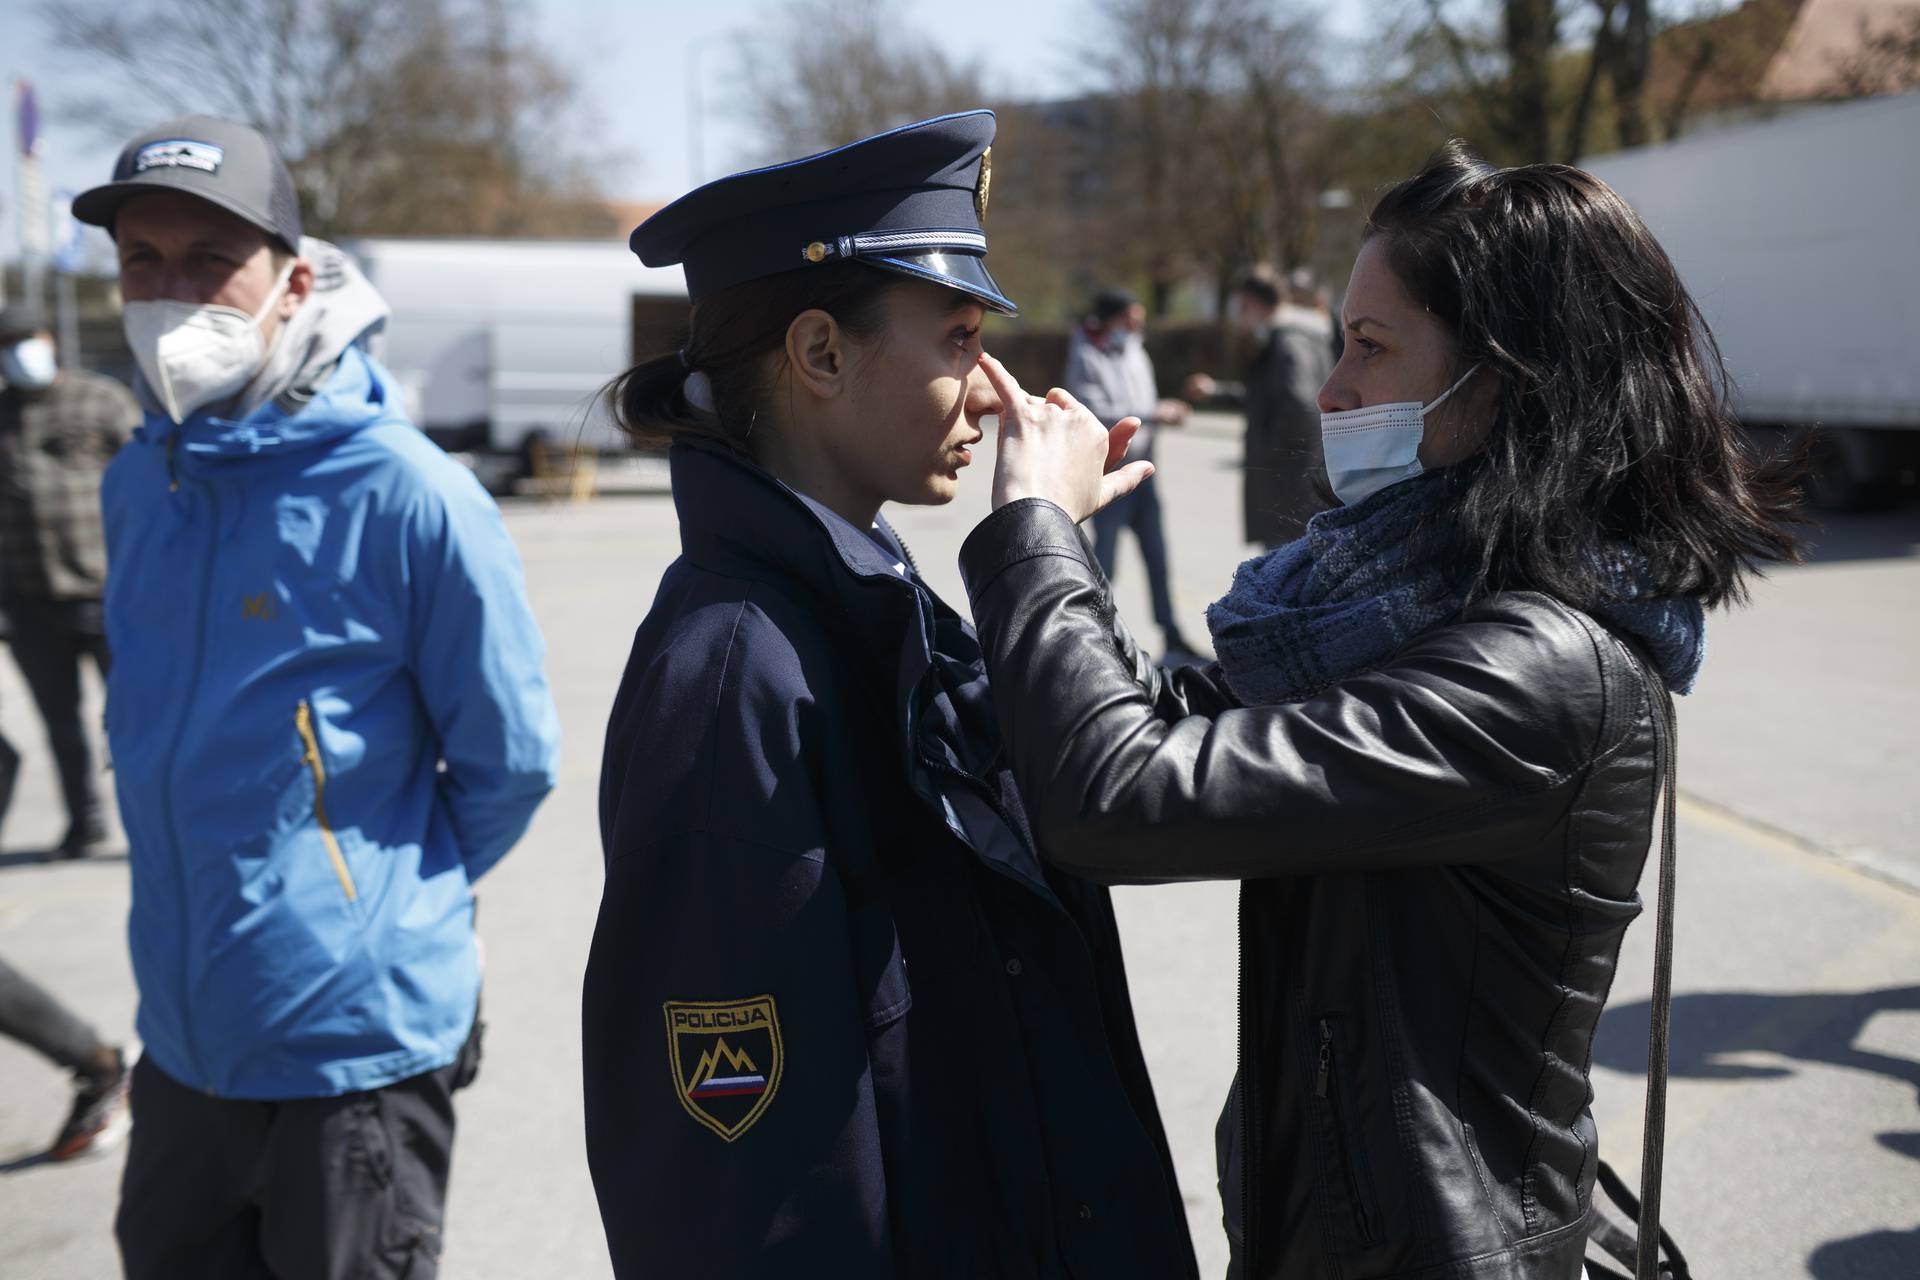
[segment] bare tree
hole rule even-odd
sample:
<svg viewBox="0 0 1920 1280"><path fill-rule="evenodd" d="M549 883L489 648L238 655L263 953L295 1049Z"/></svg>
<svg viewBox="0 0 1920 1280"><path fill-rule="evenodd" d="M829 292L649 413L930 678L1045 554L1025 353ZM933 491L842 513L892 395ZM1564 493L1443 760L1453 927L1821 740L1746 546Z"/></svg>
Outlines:
<svg viewBox="0 0 1920 1280"><path fill-rule="evenodd" d="M1552 159L1556 62L1566 17L1563 0L1502 0L1486 8L1476 6L1464 12L1442 0L1422 0L1425 21L1414 28L1406 55L1417 67L1426 48L1438 45L1455 79L1451 87L1460 101L1461 132L1475 136L1482 146L1504 157L1529 160Z"/></svg>
<svg viewBox="0 0 1920 1280"><path fill-rule="evenodd" d="M1646 106L1652 125L1667 141L1678 137L1701 112L1749 107L1758 100L1768 65L1775 59L1801 7L1800 0L1750 0L1731 10L1718 9L1707 0L1692 0L1692 12L1669 10L1655 40Z"/></svg>
<svg viewBox="0 0 1920 1280"><path fill-rule="evenodd" d="M1851 98L1909 91L1920 87L1920 4L1906 9L1884 25L1873 26L1863 17L1859 30L1860 42L1856 51L1838 60L1833 77L1825 92L1834 98Z"/></svg>
<svg viewBox="0 0 1920 1280"><path fill-rule="evenodd" d="M1618 5L1608 4L1609 14L1617 7L1624 14L1620 34L1603 45L1597 40L1589 56L1595 61L1607 62L1613 90L1616 132L1620 143L1629 147L1642 145L1650 140L1650 125L1647 112L1646 91L1654 29L1650 0L1624 0Z"/></svg>
<svg viewBox="0 0 1920 1280"><path fill-rule="evenodd" d="M1312 199L1324 179L1323 86L1316 72L1317 32L1311 21L1258 0L1099 0L1100 25L1110 36L1094 61L1126 126L1117 132L1124 144L1109 160L1124 173L1131 199L1115 211L1130 255L1117 255L1113 265L1146 276L1156 313L1166 310L1175 284L1196 270L1206 273L1222 300L1235 277L1257 261L1303 262L1313 245Z"/></svg>
<svg viewBox="0 0 1920 1280"><path fill-rule="evenodd" d="M573 81L521 31L523 14L516 0L169 0L157 5L47 3L41 12L64 56L91 69L112 88L63 104L70 112L122 137L165 115L197 111L246 120L265 131L286 158L302 197L307 224L315 234L596 234L612 229L613 217L595 192L585 157L562 141L568 133L552 127L572 105Z"/></svg>
<svg viewBox="0 0 1920 1280"><path fill-rule="evenodd" d="M986 97L979 68L950 60L935 46L900 34L897 24L886 24L881 0L800 0L784 7L769 40L741 42L745 107L769 160L796 156L858 139L897 125L982 105Z"/></svg>
<svg viewBox="0 0 1920 1280"><path fill-rule="evenodd" d="M1089 91L1076 99L1000 104L991 215L996 267L1018 281L1029 310L1068 304L1102 281L1146 282L1155 312L1165 312L1177 285L1198 275L1224 293L1233 278L1257 261L1304 262L1315 237L1314 202L1327 166L1315 27L1267 0L1092 0L1089 28L1102 34L1083 66ZM885 23L880 0L796 0L770 38L742 42L741 56L749 115L769 160L852 140L901 123L991 102L982 72Z"/></svg>
<svg viewBox="0 0 1920 1280"><path fill-rule="evenodd" d="M1445 50L1453 84L1423 88L1429 101L1453 97L1467 132L1493 157L1508 162L1577 161L1595 140L1625 146L1642 145L1657 134L1675 137L1695 106L1695 94L1712 80L1718 106L1758 95L1760 71L1776 50L1798 5L1797 0L1751 0L1734 10L1681 14L1677 0L1657 9L1653 0L1492 0L1466 4L1419 0L1424 17L1408 47L1409 60L1418 61L1424 45Z"/></svg>

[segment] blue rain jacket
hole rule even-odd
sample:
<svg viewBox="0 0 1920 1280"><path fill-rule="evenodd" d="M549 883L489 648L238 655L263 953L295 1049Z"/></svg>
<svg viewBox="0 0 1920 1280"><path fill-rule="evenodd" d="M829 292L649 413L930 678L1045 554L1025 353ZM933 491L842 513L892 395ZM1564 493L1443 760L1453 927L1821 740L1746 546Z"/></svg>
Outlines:
<svg viewBox="0 0 1920 1280"><path fill-rule="evenodd" d="M452 1062L474 1019L479 979L470 885L511 848L556 780L558 725L518 557L493 503L473 477L406 422L390 375L351 347L309 401L275 400L239 422L194 415L181 427L153 414L109 468L102 492L110 567L104 605L113 660L106 719L133 880L128 939L141 997L137 1028L156 1064L180 1083L224 1097L266 1099L324 1096L379 1087Z"/></svg>

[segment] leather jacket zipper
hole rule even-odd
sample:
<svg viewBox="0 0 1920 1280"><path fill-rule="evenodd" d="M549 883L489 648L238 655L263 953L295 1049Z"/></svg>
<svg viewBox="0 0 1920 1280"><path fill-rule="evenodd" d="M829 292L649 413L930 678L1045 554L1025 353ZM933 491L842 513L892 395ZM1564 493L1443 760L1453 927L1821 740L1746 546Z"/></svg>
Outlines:
<svg viewBox="0 0 1920 1280"><path fill-rule="evenodd" d="M303 763L311 770L315 786L314 815L335 873L349 902L357 901L357 890L327 815L325 801L326 773L313 723L310 703L303 699L297 706L295 716L296 727L304 745Z"/></svg>
<svg viewBox="0 0 1920 1280"><path fill-rule="evenodd" d="M1363 1151L1342 1098L1331 1018L1318 1019L1319 1047L1315 1094L1329 1106L1334 1124L1335 1152L1345 1175L1356 1228L1362 1241L1370 1243L1377 1239L1374 1225L1375 1215L1359 1163Z"/></svg>

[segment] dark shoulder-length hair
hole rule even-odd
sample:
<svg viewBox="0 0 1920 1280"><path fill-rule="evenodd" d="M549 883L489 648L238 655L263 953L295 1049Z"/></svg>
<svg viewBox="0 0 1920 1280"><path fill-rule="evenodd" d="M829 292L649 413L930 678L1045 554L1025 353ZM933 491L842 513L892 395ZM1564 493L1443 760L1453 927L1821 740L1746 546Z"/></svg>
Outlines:
<svg viewBox="0 0 1920 1280"><path fill-rule="evenodd" d="M1542 590L1581 607L1626 593L1700 597L1708 606L1744 598L1746 581L1762 564L1800 559L1795 463L1755 459L1728 405L1728 377L1711 333L1666 253L1627 203L1594 174L1554 163L1495 170L1456 140L1437 153L1420 173L1389 190L1371 212L1364 234L1383 243L1388 266L1414 299L1452 332L1461 372L1476 362L1499 376L1498 406L1483 451L1451 469L1442 541L1470 596L1510 587ZM1617 571L1622 549L1638 555L1641 580L1624 589Z"/></svg>

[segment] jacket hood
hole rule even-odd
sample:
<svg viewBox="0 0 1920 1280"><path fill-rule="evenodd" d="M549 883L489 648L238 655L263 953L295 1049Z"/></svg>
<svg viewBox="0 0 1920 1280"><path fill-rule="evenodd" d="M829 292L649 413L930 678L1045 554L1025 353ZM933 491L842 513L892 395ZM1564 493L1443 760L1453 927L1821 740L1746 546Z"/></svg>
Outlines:
<svg viewBox="0 0 1920 1280"><path fill-rule="evenodd" d="M256 427L262 413L279 406L283 418L300 414L334 378L349 352L364 352L388 320L391 309L350 257L334 244L308 236L301 241L299 255L314 271L314 284L307 301L284 324L258 373L238 394L221 405L224 416L203 411L189 416L181 426L181 438L190 451L204 453L240 426ZM136 375L133 388L147 416L148 437L164 441L174 428L142 375ZM260 451L247 442L263 434L240 432L241 454ZM398 405L398 397L390 394L389 402Z"/></svg>
<svg viewBox="0 0 1920 1280"><path fill-rule="evenodd" d="M296 389L263 404L242 418L225 418L203 413L192 415L179 425L149 407L144 423L133 432L143 444L166 446L176 442L183 453L204 460L238 460L269 452L305 448L343 438L385 420L405 421L399 388L388 373L359 348L349 346L318 385L307 390Z"/></svg>

